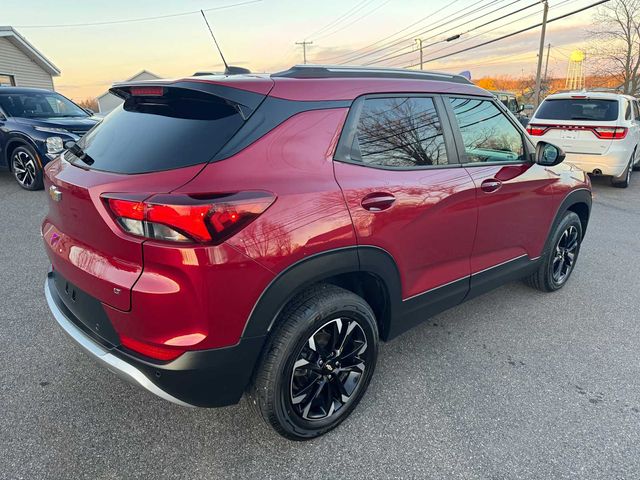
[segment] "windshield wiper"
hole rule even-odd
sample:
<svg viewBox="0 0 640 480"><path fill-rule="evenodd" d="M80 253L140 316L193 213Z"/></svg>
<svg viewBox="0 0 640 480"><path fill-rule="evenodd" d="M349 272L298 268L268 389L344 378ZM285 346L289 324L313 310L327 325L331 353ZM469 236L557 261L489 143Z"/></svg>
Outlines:
<svg viewBox="0 0 640 480"><path fill-rule="evenodd" d="M95 162L89 155L84 152L80 146L76 143L68 149L74 156L84 163L90 166L91 165Z"/></svg>

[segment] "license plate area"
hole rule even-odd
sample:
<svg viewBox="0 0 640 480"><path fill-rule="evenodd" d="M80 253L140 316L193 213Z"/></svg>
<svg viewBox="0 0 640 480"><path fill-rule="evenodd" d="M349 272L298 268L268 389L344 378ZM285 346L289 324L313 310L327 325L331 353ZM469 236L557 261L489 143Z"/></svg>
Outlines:
<svg viewBox="0 0 640 480"><path fill-rule="evenodd" d="M104 346L108 348L112 348L120 343L119 337L111 324L101 303L67 280L55 270L50 274L53 278L59 300L67 310L66 314L72 322Z"/></svg>
<svg viewBox="0 0 640 480"><path fill-rule="evenodd" d="M562 140L577 140L578 138L579 132L575 130L562 130L560 134Z"/></svg>

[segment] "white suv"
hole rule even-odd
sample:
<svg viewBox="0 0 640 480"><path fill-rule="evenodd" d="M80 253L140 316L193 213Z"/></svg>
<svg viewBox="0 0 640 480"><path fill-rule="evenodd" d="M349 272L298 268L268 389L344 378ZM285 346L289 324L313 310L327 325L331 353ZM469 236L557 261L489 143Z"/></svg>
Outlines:
<svg viewBox="0 0 640 480"><path fill-rule="evenodd" d="M625 189L629 184L632 170L640 165L640 105L636 99L626 95L598 92L574 92L549 95L539 106L527 127L528 132L534 141L543 140L561 147L567 155L567 160L590 174L611 176L613 185Z"/></svg>

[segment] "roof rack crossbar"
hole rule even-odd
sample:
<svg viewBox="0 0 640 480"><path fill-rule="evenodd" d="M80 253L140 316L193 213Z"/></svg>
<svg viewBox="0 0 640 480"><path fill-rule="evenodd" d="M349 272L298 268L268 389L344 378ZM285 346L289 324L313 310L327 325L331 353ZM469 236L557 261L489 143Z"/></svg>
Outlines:
<svg viewBox="0 0 640 480"><path fill-rule="evenodd" d="M284 78L296 78L300 79L309 78L394 78L441 81L465 84L472 84L472 82L463 76L437 72L390 68L347 66L318 65L307 64L303 65L296 65L287 70L272 74L271 77Z"/></svg>

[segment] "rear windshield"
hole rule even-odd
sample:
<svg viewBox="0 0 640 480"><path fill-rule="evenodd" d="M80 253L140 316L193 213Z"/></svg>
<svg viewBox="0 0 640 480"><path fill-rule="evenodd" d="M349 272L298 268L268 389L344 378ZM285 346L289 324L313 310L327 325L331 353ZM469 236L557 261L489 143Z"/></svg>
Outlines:
<svg viewBox="0 0 640 480"><path fill-rule="evenodd" d="M548 99L543 102L534 116L539 119L560 120L576 120L599 121L614 121L618 119L618 114L619 108L617 100L594 99Z"/></svg>
<svg viewBox="0 0 640 480"><path fill-rule="evenodd" d="M102 122L91 130L65 155L66 159L81 166L109 172L131 174L174 169L208 162L244 123L243 117L236 105L212 94L174 88L166 90L162 97L130 97L120 106L104 118Z"/></svg>

